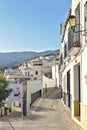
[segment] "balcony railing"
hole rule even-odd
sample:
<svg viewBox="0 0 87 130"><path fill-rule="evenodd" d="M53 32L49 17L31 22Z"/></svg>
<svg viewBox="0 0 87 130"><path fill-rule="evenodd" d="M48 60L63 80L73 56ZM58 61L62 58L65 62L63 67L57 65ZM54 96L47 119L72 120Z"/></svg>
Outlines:
<svg viewBox="0 0 87 130"><path fill-rule="evenodd" d="M75 33L71 30L69 30L68 35L68 55L72 56L73 55L74 56L79 52L80 48L80 34L79 33Z"/></svg>
<svg viewBox="0 0 87 130"><path fill-rule="evenodd" d="M80 47L80 42L78 41L74 41L76 42L73 42L69 44L68 45L68 51L73 47Z"/></svg>
<svg viewBox="0 0 87 130"><path fill-rule="evenodd" d="M68 49L68 53L70 56L74 56L79 52L80 48L80 42L79 41L75 41L77 42L73 42L72 44L69 44Z"/></svg>

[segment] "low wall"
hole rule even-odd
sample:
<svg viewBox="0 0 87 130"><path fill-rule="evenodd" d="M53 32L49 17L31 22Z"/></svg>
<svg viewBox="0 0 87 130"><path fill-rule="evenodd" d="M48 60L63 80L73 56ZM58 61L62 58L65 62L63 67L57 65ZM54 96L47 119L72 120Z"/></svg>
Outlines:
<svg viewBox="0 0 87 130"><path fill-rule="evenodd" d="M56 86L56 80L54 79L50 79L44 76L42 78L43 83L42 81L43 93L43 95L47 93L49 91L55 88Z"/></svg>
<svg viewBox="0 0 87 130"><path fill-rule="evenodd" d="M38 98L42 95L42 86L41 79L37 80L35 80L29 81L27 83L27 115L28 113L28 112L32 103Z"/></svg>
<svg viewBox="0 0 87 130"><path fill-rule="evenodd" d="M50 79L44 76L43 77L42 79L43 83L42 82L43 89L46 88L52 88L56 86L56 80L54 79Z"/></svg>

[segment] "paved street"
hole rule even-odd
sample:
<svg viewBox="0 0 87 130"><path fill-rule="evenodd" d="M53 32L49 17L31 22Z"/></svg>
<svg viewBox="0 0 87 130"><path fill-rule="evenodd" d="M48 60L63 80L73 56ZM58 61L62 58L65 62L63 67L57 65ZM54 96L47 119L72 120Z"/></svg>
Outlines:
<svg viewBox="0 0 87 130"><path fill-rule="evenodd" d="M60 92L57 90L52 93L49 93L49 94L42 98L37 102L33 104L32 108L29 112L29 115L26 117L21 118L17 117L13 118L2 118L2 120L0 126L0 130L84 130L74 122L70 117L66 111L62 103L61 104L60 96Z"/></svg>

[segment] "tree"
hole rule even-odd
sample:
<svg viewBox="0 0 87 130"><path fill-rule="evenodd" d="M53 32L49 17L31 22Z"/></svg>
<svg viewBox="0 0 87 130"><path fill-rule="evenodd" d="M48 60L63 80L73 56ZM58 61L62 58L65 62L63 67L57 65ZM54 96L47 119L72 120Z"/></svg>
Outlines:
<svg viewBox="0 0 87 130"><path fill-rule="evenodd" d="M8 88L8 83L9 85L8 81L6 81L5 77L1 76L0 77L0 106L2 104L2 100L3 101L9 96L12 91L13 90Z"/></svg>

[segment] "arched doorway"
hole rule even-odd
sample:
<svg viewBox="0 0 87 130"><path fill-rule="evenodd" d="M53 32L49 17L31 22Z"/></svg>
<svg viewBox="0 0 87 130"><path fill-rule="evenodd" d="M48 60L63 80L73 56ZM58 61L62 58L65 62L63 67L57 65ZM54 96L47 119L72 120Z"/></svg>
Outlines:
<svg viewBox="0 0 87 130"><path fill-rule="evenodd" d="M18 117L22 116L22 104L18 101L14 101L12 104L12 110L13 116Z"/></svg>

